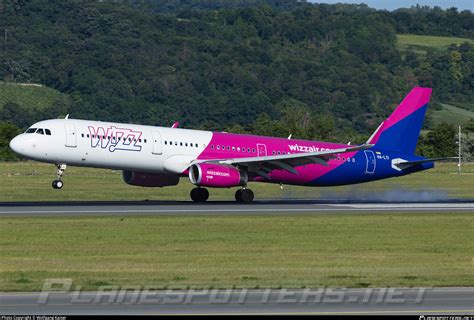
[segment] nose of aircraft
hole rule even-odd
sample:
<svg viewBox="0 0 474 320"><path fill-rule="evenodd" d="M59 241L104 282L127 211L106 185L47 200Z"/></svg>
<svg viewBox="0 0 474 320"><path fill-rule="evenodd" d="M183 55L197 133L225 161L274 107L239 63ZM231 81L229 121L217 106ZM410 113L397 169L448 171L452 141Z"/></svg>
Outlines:
<svg viewBox="0 0 474 320"><path fill-rule="evenodd" d="M24 148L22 145L21 140L22 140L20 136L16 136L10 141L9 146L11 150L18 154L20 154L24 152Z"/></svg>

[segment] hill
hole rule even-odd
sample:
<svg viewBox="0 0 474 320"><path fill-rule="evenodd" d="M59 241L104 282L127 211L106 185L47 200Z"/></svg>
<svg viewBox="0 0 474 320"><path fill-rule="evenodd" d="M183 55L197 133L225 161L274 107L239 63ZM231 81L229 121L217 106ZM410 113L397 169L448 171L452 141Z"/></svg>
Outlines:
<svg viewBox="0 0 474 320"><path fill-rule="evenodd" d="M447 51L452 44L458 46L464 43L468 43L474 46L474 40L472 39L455 37L437 36L433 36L410 34L397 34L397 44L398 48L402 51L412 50L418 53L426 54L427 50L432 50Z"/></svg>
<svg viewBox="0 0 474 320"><path fill-rule="evenodd" d="M438 124L444 122L455 125L461 125L469 121L469 119L474 118L474 112L472 111L460 108L447 104L442 104L442 110L437 110L432 113L432 118L433 124Z"/></svg>
<svg viewBox="0 0 474 320"><path fill-rule="evenodd" d="M40 0L29 2L6 1L15 5L1 7L0 30L8 30L6 39L0 42L0 77L10 82L38 82L70 96L55 104L54 108L39 109L45 117L55 117L59 114L71 113L73 117L168 126L178 119L187 127L223 130L249 131L264 127L269 129L257 133L287 135L289 129L300 128L295 137L357 141L356 136L369 134L414 85L434 87L434 101L467 103L473 100L474 46L468 43L418 55L409 50L402 54L398 50L396 33L447 34L459 37L469 37L474 15L449 11L416 11L388 13L357 5L317 5L293 0L257 1L233 0L231 6L217 7L210 1L120 1L54 2ZM1 119L11 121L23 127L29 124L23 118L13 118L18 112L7 113L3 107ZM421 29L417 28L416 21L432 21L431 15L437 18ZM272 126L285 129L273 131Z"/></svg>
<svg viewBox="0 0 474 320"><path fill-rule="evenodd" d="M0 82L0 111L6 103L13 103L26 108L31 108L37 110L43 110L48 108L55 103L67 99L66 95L61 93L57 90L44 86L40 84L22 83Z"/></svg>
<svg viewBox="0 0 474 320"><path fill-rule="evenodd" d="M66 94L40 84L25 83L0 82L0 121L6 121L11 122L23 128L27 127L37 121L49 118L54 118L66 114L71 102L70 97Z"/></svg>

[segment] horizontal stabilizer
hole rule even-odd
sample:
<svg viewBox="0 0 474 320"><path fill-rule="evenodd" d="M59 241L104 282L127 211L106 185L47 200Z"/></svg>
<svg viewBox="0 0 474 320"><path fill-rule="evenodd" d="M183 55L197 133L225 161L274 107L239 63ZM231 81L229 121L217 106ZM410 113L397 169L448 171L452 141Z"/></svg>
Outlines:
<svg viewBox="0 0 474 320"><path fill-rule="evenodd" d="M449 160L459 159L459 157L443 157L445 158L440 158L424 159L412 161L406 161L402 159L393 159L392 162L392 166L395 166L401 170L403 170L413 166L416 165L424 163L431 162Z"/></svg>

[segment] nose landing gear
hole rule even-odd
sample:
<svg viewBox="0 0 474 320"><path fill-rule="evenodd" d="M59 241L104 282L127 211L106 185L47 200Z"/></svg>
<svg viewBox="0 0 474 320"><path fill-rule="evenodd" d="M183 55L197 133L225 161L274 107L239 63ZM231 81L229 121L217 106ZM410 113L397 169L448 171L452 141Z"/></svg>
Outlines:
<svg viewBox="0 0 474 320"><path fill-rule="evenodd" d="M58 164L57 167L57 180L54 180L52 183L52 187L55 189L60 189L63 187L63 183L61 179L67 166L65 165L67 164Z"/></svg>

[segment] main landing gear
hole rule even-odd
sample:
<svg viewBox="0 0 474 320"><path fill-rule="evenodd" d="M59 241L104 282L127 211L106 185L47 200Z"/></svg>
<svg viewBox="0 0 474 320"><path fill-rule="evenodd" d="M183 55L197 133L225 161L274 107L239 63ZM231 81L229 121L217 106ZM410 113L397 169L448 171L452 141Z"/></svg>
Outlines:
<svg viewBox="0 0 474 320"><path fill-rule="evenodd" d="M244 188L236 191L235 196L235 198L237 202L246 203L250 203L252 202L254 198L254 194L252 190L250 189Z"/></svg>
<svg viewBox="0 0 474 320"><path fill-rule="evenodd" d="M65 165L67 164L58 164L57 167L57 180L54 180L52 183L52 187L55 189L60 189L63 187L63 183L61 179L67 166Z"/></svg>
<svg viewBox="0 0 474 320"><path fill-rule="evenodd" d="M195 202L199 202L201 203L207 201L209 197L209 191L206 189L201 187L197 187L193 189L192 189L190 193L191 199ZM254 198L254 194L252 190L247 188L243 188L236 191L235 196L236 201L242 203L250 203L252 202Z"/></svg>
<svg viewBox="0 0 474 320"><path fill-rule="evenodd" d="M207 189L199 187L192 189L190 194L191 198L194 202L204 202L208 200L209 196L209 192Z"/></svg>

